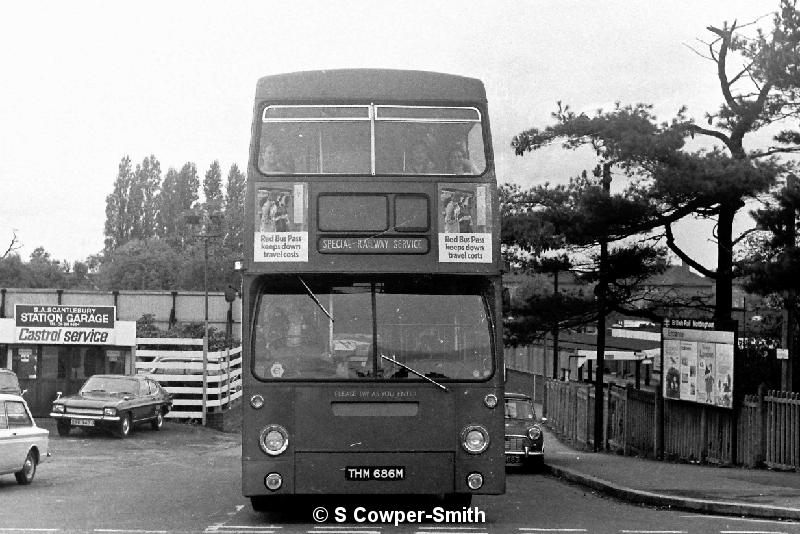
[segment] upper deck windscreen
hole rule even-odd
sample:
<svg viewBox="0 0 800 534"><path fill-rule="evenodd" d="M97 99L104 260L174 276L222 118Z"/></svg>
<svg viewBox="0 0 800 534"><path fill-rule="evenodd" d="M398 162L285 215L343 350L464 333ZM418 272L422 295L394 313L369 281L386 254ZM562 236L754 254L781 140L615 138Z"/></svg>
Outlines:
<svg viewBox="0 0 800 534"><path fill-rule="evenodd" d="M263 108L257 167L264 174L358 174L478 176L486 170L486 154L481 113L473 107L375 105L271 105Z"/></svg>

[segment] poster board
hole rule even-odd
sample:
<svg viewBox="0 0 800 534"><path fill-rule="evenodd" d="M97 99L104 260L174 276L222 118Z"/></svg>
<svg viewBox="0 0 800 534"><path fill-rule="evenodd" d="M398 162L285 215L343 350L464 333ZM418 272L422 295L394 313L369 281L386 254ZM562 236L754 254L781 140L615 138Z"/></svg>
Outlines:
<svg viewBox="0 0 800 534"><path fill-rule="evenodd" d="M728 408L732 407L734 380L734 349L736 341L735 326L723 329L708 320L668 318L664 320L662 335L663 381L663 396L668 399L681 400Z"/></svg>

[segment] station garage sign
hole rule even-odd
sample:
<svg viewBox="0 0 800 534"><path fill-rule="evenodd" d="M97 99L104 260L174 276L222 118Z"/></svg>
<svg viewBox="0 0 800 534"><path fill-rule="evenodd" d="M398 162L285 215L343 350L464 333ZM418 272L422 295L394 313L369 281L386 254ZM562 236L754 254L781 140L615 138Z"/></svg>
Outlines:
<svg viewBox="0 0 800 534"><path fill-rule="evenodd" d="M95 345L115 345L115 321L116 311L115 306L34 305L24 304L15 304L15 343L56 344Z"/></svg>

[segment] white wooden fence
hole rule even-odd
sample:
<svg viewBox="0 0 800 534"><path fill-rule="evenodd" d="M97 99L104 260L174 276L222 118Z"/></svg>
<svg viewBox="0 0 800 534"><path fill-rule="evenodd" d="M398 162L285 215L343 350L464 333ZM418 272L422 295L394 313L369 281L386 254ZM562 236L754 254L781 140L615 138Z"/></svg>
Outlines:
<svg viewBox="0 0 800 534"><path fill-rule="evenodd" d="M206 378L206 395L203 399L203 338L137 338L136 363L136 372L147 376L159 382L173 397L173 406L167 417L174 419L202 419L204 406L207 413L214 413L230 409L232 403L242 395L242 365L241 347L207 353Z"/></svg>

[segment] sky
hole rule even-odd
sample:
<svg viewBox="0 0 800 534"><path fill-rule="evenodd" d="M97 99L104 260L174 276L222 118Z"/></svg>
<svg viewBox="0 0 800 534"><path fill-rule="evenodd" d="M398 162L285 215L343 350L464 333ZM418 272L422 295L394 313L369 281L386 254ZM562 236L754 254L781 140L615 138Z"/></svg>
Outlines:
<svg viewBox="0 0 800 534"><path fill-rule="evenodd" d="M22 246L17 252L25 259L40 245L55 259L78 261L102 251L106 196L111 193L120 161L126 154L136 164L152 154L161 162L162 172L194 161L201 179L213 160L218 160L225 176L232 163L246 169L255 83L260 76L285 72L340 68L387 68L428 70L481 78L487 92L498 180L527 186L567 180L594 162L556 147L520 157L509 147L512 137L530 127L549 125L558 100L591 114L598 108L610 109L615 103L652 103L659 118L668 119L684 104L697 119L721 103L713 64L696 53L711 36L705 26L756 20L777 8L778 0L675 0L660 3L651 0L379 1L149 1L12 0L3 4L0 36L0 255L15 232ZM710 224L684 223L676 233L679 244L710 267L715 267Z"/></svg>

